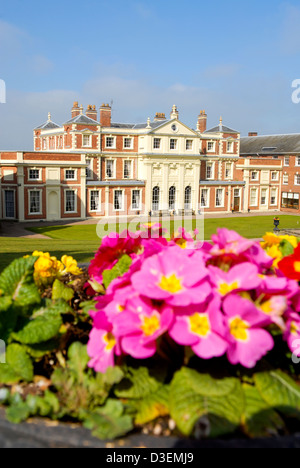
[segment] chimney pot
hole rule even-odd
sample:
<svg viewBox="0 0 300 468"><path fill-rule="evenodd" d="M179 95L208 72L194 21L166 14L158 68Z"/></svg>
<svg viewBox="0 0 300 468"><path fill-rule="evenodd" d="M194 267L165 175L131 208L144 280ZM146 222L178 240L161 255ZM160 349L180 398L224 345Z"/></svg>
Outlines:
<svg viewBox="0 0 300 468"><path fill-rule="evenodd" d="M199 115L198 118L197 126L197 130L201 133L205 132L207 127L207 115L205 112L205 110L201 110Z"/></svg>
<svg viewBox="0 0 300 468"><path fill-rule="evenodd" d="M258 133L256 132L249 132L248 135L250 137L254 137L258 136Z"/></svg>
<svg viewBox="0 0 300 468"><path fill-rule="evenodd" d="M100 108L100 122L101 126L106 127L111 127L111 108L109 104L105 104L103 103Z"/></svg>

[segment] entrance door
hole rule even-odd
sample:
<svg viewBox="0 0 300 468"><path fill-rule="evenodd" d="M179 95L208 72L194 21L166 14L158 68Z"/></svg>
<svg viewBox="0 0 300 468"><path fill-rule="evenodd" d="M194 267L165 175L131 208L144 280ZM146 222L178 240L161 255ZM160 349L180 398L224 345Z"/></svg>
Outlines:
<svg viewBox="0 0 300 468"><path fill-rule="evenodd" d="M240 191L239 189L235 189L234 192L234 208L233 208L235 212L240 210Z"/></svg>
<svg viewBox="0 0 300 468"><path fill-rule="evenodd" d="M50 220L59 220L60 218L59 196L57 191L52 191L48 193L47 214L47 219Z"/></svg>
<svg viewBox="0 0 300 468"><path fill-rule="evenodd" d="M5 190L5 218L10 219L15 219L15 192L12 190Z"/></svg>

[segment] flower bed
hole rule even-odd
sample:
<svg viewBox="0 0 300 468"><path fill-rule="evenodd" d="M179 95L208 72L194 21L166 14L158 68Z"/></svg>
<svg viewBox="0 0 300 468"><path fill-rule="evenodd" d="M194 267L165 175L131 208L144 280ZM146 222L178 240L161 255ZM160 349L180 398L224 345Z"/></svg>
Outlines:
<svg viewBox="0 0 300 468"><path fill-rule="evenodd" d="M47 253L34 252L32 256L15 260L0 276L0 337L7 346L0 365L0 402L7 407L6 416L12 422L21 422L34 415L65 421L79 421L100 439L112 439L137 431L148 434L186 436L198 439L210 437L266 437L292 434L299 423L300 407L299 367L300 337L300 246L296 237L267 234L261 244L241 237L233 231L220 228L210 243L202 243L182 230L168 241L159 225L146 225L144 230L134 234L127 232L104 239L87 272L80 270L75 260L67 256L59 260Z"/></svg>

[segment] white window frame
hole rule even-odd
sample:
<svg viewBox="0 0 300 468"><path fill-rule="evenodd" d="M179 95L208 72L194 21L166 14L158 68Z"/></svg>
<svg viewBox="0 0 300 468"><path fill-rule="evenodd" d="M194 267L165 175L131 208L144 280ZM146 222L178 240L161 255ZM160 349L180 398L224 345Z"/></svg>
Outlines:
<svg viewBox="0 0 300 468"><path fill-rule="evenodd" d="M93 163L94 159L92 158L87 158L86 160L86 164L88 164L88 167L86 167L86 178L89 180L93 179L93 174L94 170L93 167Z"/></svg>
<svg viewBox="0 0 300 468"><path fill-rule="evenodd" d="M231 163L225 162L225 177L226 181L228 179L232 179L233 177L233 163ZM230 166L230 172L229 176L226 175L227 167L228 166Z"/></svg>
<svg viewBox="0 0 300 468"><path fill-rule="evenodd" d="M290 157L289 156L285 156L284 159L284 166L287 167L290 165Z"/></svg>
<svg viewBox="0 0 300 468"><path fill-rule="evenodd" d="M65 169L65 175L64 173L65 177L65 181L76 181L77 179L77 170L75 169ZM74 173L74 178L67 178L67 172L69 171L73 171Z"/></svg>
<svg viewBox="0 0 300 468"><path fill-rule="evenodd" d="M129 160L125 159L124 161L123 159L123 179L127 180L132 179L133 169L133 160ZM125 166L128 161L130 164L130 172L128 177L125 177Z"/></svg>
<svg viewBox="0 0 300 468"><path fill-rule="evenodd" d="M216 142L214 141L208 141L207 144L207 152L211 152L214 153L215 151L216 146ZM212 148L210 149L209 150L209 145L212 144Z"/></svg>
<svg viewBox="0 0 300 468"><path fill-rule="evenodd" d="M295 161L295 166L299 167L300 165L300 156L296 156Z"/></svg>
<svg viewBox="0 0 300 468"><path fill-rule="evenodd" d="M64 213L67 214L77 214L77 190L71 189L69 188L64 190ZM74 211L67 211L67 192L74 192Z"/></svg>
<svg viewBox="0 0 300 468"><path fill-rule="evenodd" d="M193 151L194 141L191 139L186 139L185 143L185 147L186 151ZM191 147L189 148L187 147L189 142L190 144L191 142Z"/></svg>
<svg viewBox="0 0 300 468"><path fill-rule="evenodd" d="M218 208L223 208L225 205L225 195L224 197L225 193L223 192L225 192L224 188L216 188L215 195L215 207ZM217 204L217 195L218 191L221 191L222 193L222 204L218 205Z"/></svg>
<svg viewBox="0 0 300 468"><path fill-rule="evenodd" d="M300 185L300 174L295 174L294 179L294 185L298 185L296 186ZM297 182L297 178L299 178L299 182Z"/></svg>
<svg viewBox="0 0 300 468"><path fill-rule="evenodd" d="M111 135L107 135L106 137L105 135L105 148L108 149L116 149L116 137ZM108 146L108 139L111 139L112 141L112 145L110 146Z"/></svg>
<svg viewBox="0 0 300 468"><path fill-rule="evenodd" d="M153 149L156 150L160 150L161 148L162 139L157 137L154 137L153 140ZM155 142L159 142L159 146L157 147L155 146Z"/></svg>
<svg viewBox="0 0 300 468"><path fill-rule="evenodd" d="M259 172L257 170L253 170L252 172L251 170L251 181L258 181L259 179ZM256 174L256 177L254 178L253 179L253 174Z"/></svg>
<svg viewBox="0 0 300 468"><path fill-rule="evenodd" d="M32 216L37 215L42 215L42 190L38 190L34 189L32 190L28 190L28 215ZM31 202L30 197L31 199L31 193L39 193L39 211L37 212L31 212Z"/></svg>
<svg viewBox="0 0 300 468"><path fill-rule="evenodd" d="M125 137L123 137L123 149L128 150L133 149L133 137L127 136ZM128 140L130 140L130 146L125 146L125 142Z"/></svg>
<svg viewBox="0 0 300 468"><path fill-rule="evenodd" d="M131 194L131 210L134 211L140 211L141 209L141 204L142 198L141 193L141 189L132 189ZM139 204L137 208L133 207L133 193L135 192L139 192Z"/></svg>
<svg viewBox="0 0 300 468"><path fill-rule="evenodd" d="M31 168L29 168L28 171L28 180L31 181L39 181L43 180L41 178L41 169ZM31 178L30 176L30 172L32 171L38 171L39 175L38 174L38 178Z"/></svg>
<svg viewBox="0 0 300 468"><path fill-rule="evenodd" d="M250 206L258 206L258 189L255 187L254 187L250 188L249 207ZM252 199L252 195L251 195L255 190L255 203L252 203L251 200Z"/></svg>
<svg viewBox="0 0 300 468"><path fill-rule="evenodd" d="M93 213L101 212L101 190L95 189L91 189L93 190L89 190L89 211ZM92 198L92 193L94 192L98 192L99 198L99 202L98 209L93 210L91 206Z"/></svg>
<svg viewBox="0 0 300 468"><path fill-rule="evenodd" d="M229 153L233 153L234 151L234 142L232 141L227 141L227 145L226 152Z"/></svg>
<svg viewBox="0 0 300 468"><path fill-rule="evenodd" d="M289 175L287 174L283 174L283 185L288 185L289 183Z"/></svg>
<svg viewBox="0 0 300 468"><path fill-rule="evenodd" d="M206 179L209 180L213 180L214 178L214 166L215 166L214 162L206 162L206 166L205 168L206 172L205 176L206 174ZM208 165L211 165L211 177L207 177L207 173Z"/></svg>
<svg viewBox="0 0 300 468"><path fill-rule="evenodd" d="M82 139L82 147L91 148L92 146L92 135L90 134L83 134ZM87 144L84 142L85 138L88 138L88 144Z"/></svg>
<svg viewBox="0 0 300 468"><path fill-rule="evenodd" d="M203 188L201 189L200 198L200 207L203 208L209 208L210 206L210 189L208 188ZM207 204L206 206L202 205L202 195L203 191L207 191Z"/></svg>
<svg viewBox="0 0 300 468"><path fill-rule="evenodd" d="M268 189L264 187L262 189L261 187L260 201L260 205L263 206L268 206ZM263 191L265 191L265 203L262 202Z"/></svg>
<svg viewBox="0 0 300 468"><path fill-rule="evenodd" d="M105 178L108 179L115 179L116 177L116 160L114 159L106 159L105 162ZM110 178L107 174L107 163L111 161L112 163L113 161L113 168L112 175Z"/></svg>
<svg viewBox="0 0 300 468"><path fill-rule="evenodd" d="M270 206L277 206L278 202L278 189L276 188L271 188L270 193ZM272 192L275 192L275 201L273 204L272 201Z"/></svg>
<svg viewBox="0 0 300 468"><path fill-rule="evenodd" d="M278 181L279 179L279 172L277 171L271 171L271 181ZM273 175L275 175L275 178L273 178Z"/></svg>
<svg viewBox="0 0 300 468"><path fill-rule="evenodd" d="M169 143L169 150L172 151L176 151L178 147L178 139L176 138L170 138ZM175 143L174 148L171 148L172 141L173 142Z"/></svg>
<svg viewBox="0 0 300 468"><path fill-rule="evenodd" d="M113 192L113 211L118 212L124 211L124 199L125 191L122 189L114 189ZM115 196L116 192L121 192L122 194L122 207L120 209L116 209L115 206Z"/></svg>
<svg viewBox="0 0 300 468"><path fill-rule="evenodd" d="M42 148L43 150L47 150L47 138L42 138Z"/></svg>

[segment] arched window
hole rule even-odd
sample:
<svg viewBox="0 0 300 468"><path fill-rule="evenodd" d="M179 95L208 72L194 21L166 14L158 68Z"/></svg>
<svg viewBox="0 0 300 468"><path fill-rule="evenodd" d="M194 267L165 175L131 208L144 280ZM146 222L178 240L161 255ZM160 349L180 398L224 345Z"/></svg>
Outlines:
<svg viewBox="0 0 300 468"><path fill-rule="evenodd" d="M171 186L169 190L169 210L175 210L176 193L176 189L175 186Z"/></svg>
<svg viewBox="0 0 300 468"><path fill-rule="evenodd" d="M152 209L153 211L157 211L159 210L160 196L160 188L157 186L155 186L152 191Z"/></svg>
<svg viewBox="0 0 300 468"><path fill-rule="evenodd" d="M187 210L191 210L192 206L191 201L191 195L192 191L190 186L187 186L185 189L185 194L184 209Z"/></svg>

